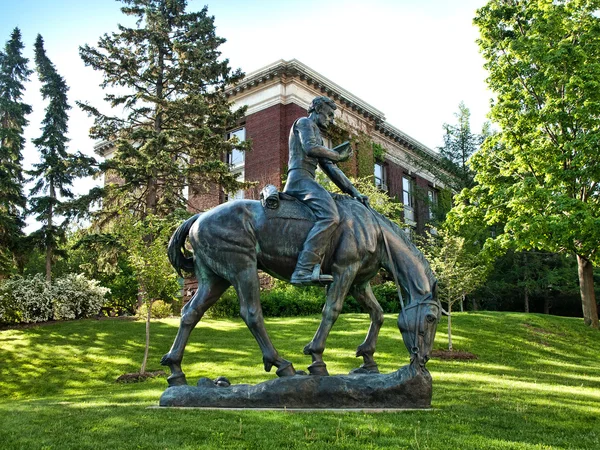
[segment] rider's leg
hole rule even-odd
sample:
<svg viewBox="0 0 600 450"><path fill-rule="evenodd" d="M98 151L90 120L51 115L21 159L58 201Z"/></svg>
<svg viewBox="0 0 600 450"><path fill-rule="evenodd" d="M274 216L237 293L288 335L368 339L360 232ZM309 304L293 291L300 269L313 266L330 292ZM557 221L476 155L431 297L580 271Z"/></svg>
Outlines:
<svg viewBox="0 0 600 450"><path fill-rule="evenodd" d="M320 265L324 256L331 244L331 238L339 223L340 219L336 204L329 192L313 180L303 180L296 185L296 190L288 192L300 199L311 209L315 216L316 220L306 239L302 250L299 255L297 265L291 279L292 284L302 285L323 282L330 282L334 279L329 275L320 275Z"/></svg>

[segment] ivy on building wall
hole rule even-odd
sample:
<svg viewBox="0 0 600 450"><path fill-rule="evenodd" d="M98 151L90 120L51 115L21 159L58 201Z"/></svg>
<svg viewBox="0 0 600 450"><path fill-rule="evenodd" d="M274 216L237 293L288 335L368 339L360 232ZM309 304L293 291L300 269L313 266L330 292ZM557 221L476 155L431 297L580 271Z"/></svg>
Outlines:
<svg viewBox="0 0 600 450"><path fill-rule="evenodd" d="M339 122L329 128L328 135L331 140L334 147L346 141L350 141L354 152L352 157L348 161L337 164L340 168L347 176L361 178L373 176L373 169L375 160L373 150L373 144L370 138L366 133L359 131L351 130L349 126L343 122Z"/></svg>

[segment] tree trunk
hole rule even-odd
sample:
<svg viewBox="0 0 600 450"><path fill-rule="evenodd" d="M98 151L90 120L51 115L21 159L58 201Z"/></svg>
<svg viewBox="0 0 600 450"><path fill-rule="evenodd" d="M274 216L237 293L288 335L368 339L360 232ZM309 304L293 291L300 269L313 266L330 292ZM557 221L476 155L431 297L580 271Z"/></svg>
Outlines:
<svg viewBox="0 0 600 450"><path fill-rule="evenodd" d="M597 306L595 296L593 281L593 266L592 262L578 255L577 256L579 281L580 286L580 290L584 320L585 325L590 326L596 329L599 327Z"/></svg>
<svg viewBox="0 0 600 450"><path fill-rule="evenodd" d="M551 301L548 295L546 295L544 299L544 314L550 314L551 302Z"/></svg>
<svg viewBox="0 0 600 450"><path fill-rule="evenodd" d="M52 274L52 270L53 248L52 244L48 244L48 238L46 235L46 259L45 263L46 277L46 281L51 284ZM51 202L48 210L47 223L47 227L48 233L54 234L53 227L53 205ZM53 181L51 180L49 184L49 195L52 200L56 199L56 194Z"/></svg>
<svg viewBox="0 0 600 450"><path fill-rule="evenodd" d="M472 307L473 311L479 311L479 305L477 301L473 296L471 302L472 303Z"/></svg>
<svg viewBox="0 0 600 450"><path fill-rule="evenodd" d="M149 353L150 337L150 332L151 312L153 301L148 301L147 306L148 306L147 310L146 321L146 333L145 348L144 355L140 371L141 374L144 374L146 371L147 362Z"/></svg>
<svg viewBox="0 0 600 450"><path fill-rule="evenodd" d="M460 312L464 312L464 303L466 296L467 295L463 294L460 301Z"/></svg>
<svg viewBox="0 0 600 450"><path fill-rule="evenodd" d="M451 312L452 304L448 302L448 347L449 351L453 350L452 340L451 325Z"/></svg>
<svg viewBox="0 0 600 450"><path fill-rule="evenodd" d="M526 287L524 290L524 309L525 313L529 313L530 312L529 301L528 289Z"/></svg>

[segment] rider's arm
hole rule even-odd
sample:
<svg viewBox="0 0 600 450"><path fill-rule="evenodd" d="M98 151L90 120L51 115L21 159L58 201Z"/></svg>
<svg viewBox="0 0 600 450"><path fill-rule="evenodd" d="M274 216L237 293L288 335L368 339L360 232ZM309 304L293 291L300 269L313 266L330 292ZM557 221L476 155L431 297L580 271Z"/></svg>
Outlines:
<svg viewBox="0 0 600 450"><path fill-rule="evenodd" d="M336 165L329 161L320 159L318 164L325 173L341 191L349 195L362 201L363 196L360 193L356 188L340 169Z"/></svg>
<svg viewBox="0 0 600 450"><path fill-rule="evenodd" d="M329 149L317 143L317 137L315 134L311 120L307 118L301 118L295 125L303 148L308 156L316 158L321 158L335 162L341 161L342 157L337 151Z"/></svg>

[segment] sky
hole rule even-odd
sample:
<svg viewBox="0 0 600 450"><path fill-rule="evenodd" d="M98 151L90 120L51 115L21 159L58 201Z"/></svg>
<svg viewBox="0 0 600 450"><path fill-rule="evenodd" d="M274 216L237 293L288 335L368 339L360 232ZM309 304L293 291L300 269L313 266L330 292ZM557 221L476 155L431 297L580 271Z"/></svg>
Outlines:
<svg viewBox="0 0 600 450"><path fill-rule="evenodd" d="M217 35L228 40L221 47L222 57L229 59L231 67L249 73L282 59L296 59L384 113L388 123L433 149L442 144L443 123L455 123L455 115L462 100L471 111L471 127L474 132L480 131L489 109L491 95L485 84L486 75L476 42L478 31L472 22L476 9L485 5L486 0L374 0L366 1L344 0L315 1L279 0L188 0L188 11L197 11L207 4L210 15L214 15ZM100 108L103 104L103 93L99 86L102 80L101 74L84 65L78 54L79 45L95 46L102 34L117 31L117 24L132 26L134 22L120 12L121 3L113 0L0 0L0 44L3 48L15 26L20 28L25 46L24 53L33 69L33 44L38 33L43 36L47 55L70 87L68 98L71 105L69 125L70 150L93 154L94 142L87 135L92 122L76 105L74 101L86 101ZM40 128L46 106L39 92L40 85L34 73L26 87L25 102L33 106L34 111L28 118L30 123L26 131L27 146L24 152L25 168L37 161L37 151L30 141L41 134ZM86 191L95 181L86 180L78 184L77 191Z"/></svg>

